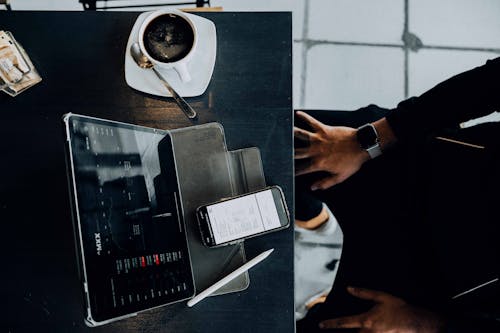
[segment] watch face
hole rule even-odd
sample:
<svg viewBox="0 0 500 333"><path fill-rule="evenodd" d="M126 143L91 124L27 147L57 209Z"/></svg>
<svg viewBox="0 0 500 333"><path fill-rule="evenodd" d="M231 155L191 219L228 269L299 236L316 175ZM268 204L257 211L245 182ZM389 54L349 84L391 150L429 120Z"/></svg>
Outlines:
<svg viewBox="0 0 500 333"><path fill-rule="evenodd" d="M378 136L376 131L372 124L367 124L365 125L360 127L357 131L357 138L360 145L363 149L368 149L371 147L375 146L378 142Z"/></svg>

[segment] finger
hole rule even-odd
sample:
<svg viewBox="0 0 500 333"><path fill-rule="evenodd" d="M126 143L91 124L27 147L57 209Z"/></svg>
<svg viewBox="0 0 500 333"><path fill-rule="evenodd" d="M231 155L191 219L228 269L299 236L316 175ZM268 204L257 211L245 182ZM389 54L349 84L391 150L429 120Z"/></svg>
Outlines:
<svg viewBox="0 0 500 333"><path fill-rule="evenodd" d="M325 125L313 117L306 113L301 111L297 111L296 114L298 116L308 123L312 128L316 130L321 130L323 127Z"/></svg>
<svg viewBox="0 0 500 333"><path fill-rule="evenodd" d="M322 329L349 328L351 329L354 328L362 328L365 316L364 313L360 315L349 316L333 319L331 319L320 322L319 327Z"/></svg>
<svg viewBox="0 0 500 333"><path fill-rule="evenodd" d="M314 165L310 159L305 159L300 161L303 161L295 164L295 176L299 176L307 174L314 172L319 171L319 169L315 164Z"/></svg>
<svg viewBox="0 0 500 333"><path fill-rule="evenodd" d="M310 142L312 137L313 133L297 127L294 127L294 137L298 139L306 142Z"/></svg>
<svg viewBox="0 0 500 333"><path fill-rule="evenodd" d="M294 154L294 158L297 159L303 159L312 157L314 155L310 148L295 148Z"/></svg>
<svg viewBox="0 0 500 333"><path fill-rule="evenodd" d="M374 301L380 303L385 302L389 300L395 299L397 298L385 292L355 287L348 287L347 289L349 293L356 297L361 299Z"/></svg>
<svg viewBox="0 0 500 333"><path fill-rule="evenodd" d="M341 182L340 177L337 175L331 175L313 183L311 187L311 190L315 191L316 190L325 190Z"/></svg>

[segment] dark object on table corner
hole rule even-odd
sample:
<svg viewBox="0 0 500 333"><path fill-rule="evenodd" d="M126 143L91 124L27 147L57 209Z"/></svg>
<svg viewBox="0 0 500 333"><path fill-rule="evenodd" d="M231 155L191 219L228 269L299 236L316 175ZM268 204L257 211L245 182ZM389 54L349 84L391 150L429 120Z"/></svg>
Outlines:
<svg viewBox="0 0 500 333"><path fill-rule="evenodd" d="M11 11L12 9L10 4L10 0L0 0L0 5L4 5L6 9L6 10Z"/></svg>
<svg viewBox="0 0 500 333"><path fill-rule="evenodd" d="M98 10L117 9L130 8L153 7L169 6L184 5L190 5L192 4L197 6L195 7L204 7L206 3L209 8L210 6L210 0L201 0L191 1L176 3L156 3L129 5L122 5L108 6L108 2L113 0L79 0L85 10ZM97 7L97 2L102 3L103 6ZM120 3L120 1L117 2Z"/></svg>

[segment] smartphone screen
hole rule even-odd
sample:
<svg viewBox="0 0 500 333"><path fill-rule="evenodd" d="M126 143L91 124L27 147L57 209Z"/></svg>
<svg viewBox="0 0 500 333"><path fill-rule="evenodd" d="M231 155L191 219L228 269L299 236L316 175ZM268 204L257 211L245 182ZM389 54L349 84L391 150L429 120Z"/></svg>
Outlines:
<svg viewBox="0 0 500 333"><path fill-rule="evenodd" d="M263 232L282 227L271 188L264 191L255 193L237 198L206 206L215 244L221 244Z"/></svg>

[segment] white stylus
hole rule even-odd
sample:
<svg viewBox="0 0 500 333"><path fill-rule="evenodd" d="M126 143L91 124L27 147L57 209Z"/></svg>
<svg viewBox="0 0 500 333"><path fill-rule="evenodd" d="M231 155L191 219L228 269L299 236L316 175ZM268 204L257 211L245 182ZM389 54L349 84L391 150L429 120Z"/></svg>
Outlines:
<svg viewBox="0 0 500 333"><path fill-rule="evenodd" d="M455 299L472 292L483 287L493 283L499 281L499 278L496 278L489 281L479 285L475 287L458 294L452 297L452 299Z"/></svg>
<svg viewBox="0 0 500 333"><path fill-rule="evenodd" d="M187 302L187 306L191 307L210 295L217 290L237 277L262 261L268 257L274 250L274 248L262 253L240 267L217 282Z"/></svg>

